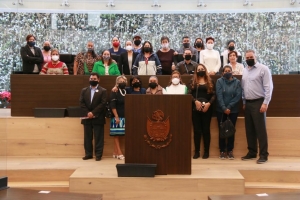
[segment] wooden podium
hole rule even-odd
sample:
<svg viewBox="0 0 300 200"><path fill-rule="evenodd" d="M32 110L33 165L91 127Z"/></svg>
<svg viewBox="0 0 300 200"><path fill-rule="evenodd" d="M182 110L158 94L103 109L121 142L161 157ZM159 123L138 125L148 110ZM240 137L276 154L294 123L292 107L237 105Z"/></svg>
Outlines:
<svg viewBox="0 0 300 200"><path fill-rule="evenodd" d="M191 140L192 118L191 109L192 103L192 99L191 95L125 95L125 117L126 121L125 136L125 144L126 154L125 163L148 164L157 164L156 173L158 175L175 174L191 174Z"/></svg>

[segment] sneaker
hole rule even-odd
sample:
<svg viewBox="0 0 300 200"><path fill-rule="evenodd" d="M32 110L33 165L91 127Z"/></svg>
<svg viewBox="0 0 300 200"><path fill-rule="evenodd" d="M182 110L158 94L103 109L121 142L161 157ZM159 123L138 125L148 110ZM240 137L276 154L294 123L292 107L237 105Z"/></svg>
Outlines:
<svg viewBox="0 0 300 200"><path fill-rule="evenodd" d="M267 162L268 160L268 158L262 157L261 157L257 160L257 164L263 164Z"/></svg>
<svg viewBox="0 0 300 200"><path fill-rule="evenodd" d="M198 159L200 157L200 153L199 152L195 152L194 157L193 155L193 159Z"/></svg>
<svg viewBox="0 0 300 200"><path fill-rule="evenodd" d="M227 158L226 157L225 152L220 152L220 154L219 158L223 160Z"/></svg>
<svg viewBox="0 0 300 200"><path fill-rule="evenodd" d="M241 159L245 161L248 160L252 160L256 158L256 155L252 156L254 155L250 155L249 153L245 156L241 157Z"/></svg>
<svg viewBox="0 0 300 200"><path fill-rule="evenodd" d="M227 155L228 159L233 160L234 160L234 156L232 151L229 151Z"/></svg>

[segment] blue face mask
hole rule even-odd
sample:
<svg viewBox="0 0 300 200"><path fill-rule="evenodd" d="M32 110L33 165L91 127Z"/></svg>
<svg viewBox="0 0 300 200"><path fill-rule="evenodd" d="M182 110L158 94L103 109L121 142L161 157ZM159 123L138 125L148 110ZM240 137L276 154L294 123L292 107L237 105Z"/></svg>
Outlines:
<svg viewBox="0 0 300 200"><path fill-rule="evenodd" d="M28 41L27 44L31 47L35 46L35 42L33 41Z"/></svg>
<svg viewBox="0 0 300 200"><path fill-rule="evenodd" d="M232 73L230 72L226 72L228 73L224 73L223 77L227 79L230 79L232 77Z"/></svg>

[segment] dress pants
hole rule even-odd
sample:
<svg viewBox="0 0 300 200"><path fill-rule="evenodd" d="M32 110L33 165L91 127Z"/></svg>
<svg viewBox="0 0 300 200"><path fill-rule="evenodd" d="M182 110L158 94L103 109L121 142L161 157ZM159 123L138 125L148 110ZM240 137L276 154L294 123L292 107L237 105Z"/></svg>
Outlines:
<svg viewBox="0 0 300 200"><path fill-rule="evenodd" d="M104 125L102 124L95 124L97 125L91 124L84 124L84 140L85 156L93 156L93 134L94 136L95 152L95 156L101 158L103 153L104 139Z"/></svg>
<svg viewBox="0 0 300 200"><path fill-rule="evenodd" d="M234 146L235 135L231 136L233 137L225 138L220 138L219 136L219 146L220 152L225 152L225 151L229 152L233 150ZM222 122L223 122L227 120L227 116L230 119L234 126L236 125L237 117L238 117L238 113L230 113L229 116L227 114L219 112L217 112L217 117L219 130L220 130L220 126L221 118L222 118ZM226 145L226 141L227 139L227 143ZM223 118L221 117L223 116Z"/></svg>
<svg viewBox="0 0 300 200"><path fill-rule="evenodd" d="M204 146L204 152L209 153L210 143L211 136L210 133L210 126L212 115L212 107L210 107L207 112L201 112L194 110L192 112L192 117L194 133L194 140L195 152L199 152L200 150L201 136L203 136Z"/></svg>
<svg viewBox="0 0 300 200"><path fill-rule="evenodd" d="M265 99L258 99L260 100L250 101L246 101L245 114L245 120L246 134L248 146L248 150L250 155L255 156L257 155L257 141L258 139L259 149L259 156L265 158L267 158L269 154L268 151L268 140L266 126L266 112L262 113L259 111L264 100Z"/></svg>

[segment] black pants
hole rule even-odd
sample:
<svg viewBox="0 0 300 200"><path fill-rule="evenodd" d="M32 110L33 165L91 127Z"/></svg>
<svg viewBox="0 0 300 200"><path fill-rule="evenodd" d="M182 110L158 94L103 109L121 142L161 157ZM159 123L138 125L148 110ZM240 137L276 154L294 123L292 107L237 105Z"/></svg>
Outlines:
<svg viewBox="0 0 300 200"><path fill-rule="evenodd" d="M212 115L212 107L210 107L207 112L203 113L204 112L200 112L193 110L192 113L192 117L194 133L194 140L195 152L199 152L200 150L201 136L203 136L204 146L204 151L208 153L209 153L210 143L211 136L210 133L210 126Z"/></svg>
<svg viewBox="0 0 300 200"><path fill-rule="evenodd" d="M268 151L268 140L266 126L266 113L260 113L260 109L264 99L259 99L261 100L253 101L246 101L245 114L245 120L246 134L248 146L249 154L255 156L257 155L257 147L258 149L257 140L258 140L260 150L259 151L259 156L267 158L269 154Z"/></svg>
<svg viewBox="0 0 300 200"><path fill-rule="evenodd" d="M220 138L219 136L219 146L220 152L225 152L227 149L227 152L232 151L234 147L235 134L231 137L227 138ZM227 115L235 127L237 119L238 116L238 113L230 113L229 116L224 113L218 112L217 111L217 114L218 126L220 130L220 126L221 118L222 118L222 122L226 121L227 117ZM227 139L227 143L226 145L226 141ZM222 114L223 115L223 119L222 116Z"/></svg>
<svg viewBox="0 0 300 200"><path fill-rule="evenodd" d="M104 125L102 124L98 124L94 125L90 124L85 124L84 127L84 142L85 156L93 156L93 136L94 134L95 152L95 156L98 157L102 157L103 152L104 140Z"/></svg>

